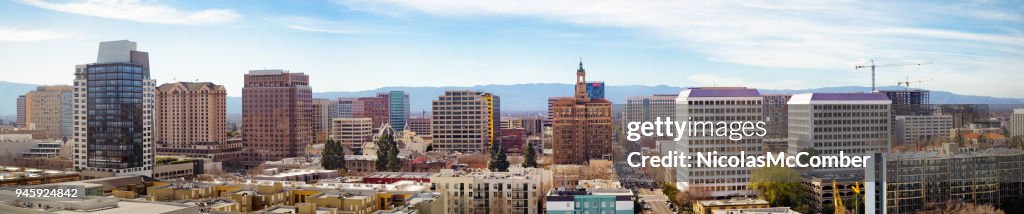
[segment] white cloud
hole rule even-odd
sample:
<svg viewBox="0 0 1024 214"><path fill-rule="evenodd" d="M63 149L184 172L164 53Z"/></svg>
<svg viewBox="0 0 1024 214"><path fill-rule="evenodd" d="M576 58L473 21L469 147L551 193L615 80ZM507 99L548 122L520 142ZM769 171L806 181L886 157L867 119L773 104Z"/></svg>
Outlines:
<svg viewBox="0 0 1024 214"><path fill-rule="evenodd" d="M226 9L211 9L195 11L184 11L171 7L157 4L148 1L144 2L137 0L81 0L64 3L58 3L42 0L17 0L21 3L41 8L63 12L83 15L148 23L194 25L217 24L233 22L242 19L241 15L232 10Z"/></svg>
<svg viewBox="0 0 1024 214"><path fill-rule="evenodd" d="M44 41L62 39L70 37L68 34L62 33L46 30L36 30L24 29L9 27L0 27L0 42L29 42Z"/></svg>
<svg viewBox="0 0 1024 214"><path fill-rule="evenodd" d="M1021 86L1011 85L1007 88L976 87L980 85L992 85L989 80L972 75L999 76L1011 79L1024 79L1019 67L1005 66L1006 58L1020 60L1024 50L1024 32L1020 31L1018 10L984 2L978 3L948 4L927 2L870 2L850 0L830 1L748 1L684 1L573 0L561 1L531 0L505 0L489 1L465 0L338 0L339 4L355 10L408 14L414 13L457 18L495 17L519 17L572 24L633 30L663 41L665 45L704 55L707 60L759 67L809 69L832 71L854 71L853 66L872 59L881 64L911 62L935 62L917 74L924 76L940 72L952 75L936 77L949 79L933 81L952 84L936 84L940 90L952 90L959 93L1022 97ZM771 88L793 88L798 86L785 84L763 84L713 76L695 75L688 79L702 84L737 85ZM880 71L880 77L890 72L913 76L897 68Z"/></svg>
<svg viewBox="0 0 1024 214"><path fill-rule="evenodd" d="M1016 35L980 33L914 26L914 19L935 14L915 13L914 5L881 5L856 1L829 1L825 2L789 1L609 1L573 0L567 1L521 0L493 1L461 0L440 1L423 0L339 0L348 7L370 11L382 11L384 7L435 15L458 17L491 16L518 16L578 24L643 30L680 48L706 53L711 60L757 66L792 68L846 68L866 58L890 58L894 60L917 60L921 58L903 59L879 50L917 50L923 46L906 46L903 39L935 41L922 47L933 50L949 45L970 44L978 48L1009 46L1019 49L1024 48L1024 37Z"/></svg>
<svg viewBox="0 0 1024 214"><path fill-rule="evenodd" d="M277 20L283 26L290 29L310 32L338 34L357 34L370 32L367 29L344 23L337 21L331 21L305 17L288 17Z"/></svg>
<svg viewBox="0 0 1024 214"><path fill-rule="evenodd" d="M752 81L747 79L741 78L723 76L711 74L697 74L687 77L687 78L693 86L702 87L716 86L719 87L748 87L760 89L790 89L807 88L802 81L794 80L770 81L762 81L764 80Z"/></svg>

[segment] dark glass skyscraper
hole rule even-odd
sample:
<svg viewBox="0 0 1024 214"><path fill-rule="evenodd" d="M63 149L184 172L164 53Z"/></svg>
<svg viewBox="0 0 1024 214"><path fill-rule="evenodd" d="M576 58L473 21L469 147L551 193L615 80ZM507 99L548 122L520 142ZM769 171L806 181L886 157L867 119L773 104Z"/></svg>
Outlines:
<svg viewBox="0 0 1024 214"><path fill-rule="evenodd" d="M151 176L153 159L152 134L155 81L150 79L148 57L148 53L135 50L135 42L125 40L101 42L97 63L77 66L75 75L74 120L75 166L77 170L98 172L97 176L130 174Z"/></svg>

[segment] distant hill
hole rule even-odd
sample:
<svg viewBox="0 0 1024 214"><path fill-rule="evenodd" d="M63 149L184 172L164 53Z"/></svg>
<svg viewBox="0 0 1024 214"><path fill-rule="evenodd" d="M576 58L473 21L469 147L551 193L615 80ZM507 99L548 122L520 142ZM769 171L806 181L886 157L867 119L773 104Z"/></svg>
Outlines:
<svg viewBox="0 0 1024 214"><path fill-rule="evenodd" d="M378 92L393 90L402 90L410 94L410 99L413 116L424 110L429 110L432 100L443 94L445 90L460 89L468 89L489 92L493 93L501 97L501 108L505 111L541 111L546 109L548 97L561 96L570 96L574 88L571 84L537 83L533 84L497 85L486 85L467 87L385 87L373 90L346 92L322 92L314 93L314 98L327 98L373 96ZM663 85L653 86L633 86L606 86L606 97L618 104L624 103L628 96L645 96L655 94L677 94L682 91L684 87L667 86ZM935 104L1024 104L1024 99L1012 98L1000 98L984 96L960 95L943 91L931 91L931 102ZM869 87L848 86L844 87L832 87L792 90L759 90L764 94L791 94L817 92L865 92L870 91ZM241 114L241 99L237 97L228 97L228 112L234 114ZM903 90L902 87L894 86L880 87L881 90Z"/></svg>
<svg viewBox="0 0 1024 214"><path fill-rule="evenodd" d="M314 92L314 98L327 98L373 96L378 92L394 90L402 90L410 94L411 107L414 115L424 110L430 109L431 101L446 90L459 89L466 89L490 92L501 97L501 109L507 111L541 111L546 109L546 101L548 97L561 96L570 96L574 88L571 84L536 83L532 84L498 85L485 85L466 87L385 87L372 90L345 92ZM605 96L617 104L621 104L629 96L645 96L655 94L678 94L684 87L667 86L663 85L653 86L607 86ZM931 102L937 104L1024 104L1024 99L1012 98L998 98L994 97L956 94L944 91L931 91ZM35 89L39 85L0 81L0 116L12 116L16 114L16 100L18 96ZM792 90L759 90L763 94L786 93L792 94L814 92L865 92L871 89L867 87L847 86L845 87L833 87ZM229 114L241 114L241 97L228 97L227 101ZM887 90L902 90L897 86L889 86L880 88Z"/></svg>

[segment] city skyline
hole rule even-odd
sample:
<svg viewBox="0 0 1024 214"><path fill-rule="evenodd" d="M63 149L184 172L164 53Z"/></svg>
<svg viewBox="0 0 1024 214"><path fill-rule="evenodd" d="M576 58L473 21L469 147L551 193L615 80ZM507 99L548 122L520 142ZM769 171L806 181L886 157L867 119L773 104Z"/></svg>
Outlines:
<svg viewBox="0 0 1024 214"><path fill-rule="evenodd" d="M762 89L796 89L835 86L870 86L870 72L852 68L873 58L880 64L916 62L931 62L926 66L879 68L877 85L892 85L905 79L930 81L915 85L932 90L956 91L961 94L1024 98L1020 86L1008 81L990 81L993 76L1011 80L1024 77L1013 69L1020 67L1024 44L1020 3L1007 2L969 3L949 3L911 2L888 4L853 2L822 4L803 3L761 4L673 3L567 2L509 2L500 8L470 1L432 2L400 1L269 2L243 5L224 2L113 1L80 1L56 3L47 1L24 0L0 3L5 10L0 23L0 56L10 60L9 70L30 71L34 75L12 75L7 81L37 84L70 84L73 66L94 56L95 42L128 38L140 42L141 48L162 54L151 62L157 70L152 77L160 83L195 80L223 84L232 98L241 96L242 75L248 70L283 69L309 74L314 91L358 91L390 86L460 86L529 83L571 83L546 75L573 69L580 55L595 76L602 76L608 85L745 86ZM482 72L495 77L484 80L472 77ZM124 11L148 11L152 13L128 13Z"/></svg>

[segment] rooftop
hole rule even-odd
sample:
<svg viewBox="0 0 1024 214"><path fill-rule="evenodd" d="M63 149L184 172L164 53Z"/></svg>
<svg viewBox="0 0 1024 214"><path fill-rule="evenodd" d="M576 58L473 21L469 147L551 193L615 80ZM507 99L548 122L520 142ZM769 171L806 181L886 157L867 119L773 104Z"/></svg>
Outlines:
<svg viewBox="0 0 1024 214"><path fill-rule="evenodd" d="M690 88L680 93L679 97L759 97L761 96L757 89L742 87L699 87L695 88Z"/></svg>
<svg viewBox="0 0 1024 214"><path fill-rule="evenodd" d="M797 94L793 95L788 104L891 104L891 100L883 93L806 93L804 94Z"/></svg>
<svg viewBox="0 0 1024 214"><path fill-rule="evenodd" d="M767 205L770 203L765 200L748 198L733 198L725 200L702 200L697 202L706 207L711 206L732 206L753 205L760 205L762 204Z"/></svg>

